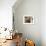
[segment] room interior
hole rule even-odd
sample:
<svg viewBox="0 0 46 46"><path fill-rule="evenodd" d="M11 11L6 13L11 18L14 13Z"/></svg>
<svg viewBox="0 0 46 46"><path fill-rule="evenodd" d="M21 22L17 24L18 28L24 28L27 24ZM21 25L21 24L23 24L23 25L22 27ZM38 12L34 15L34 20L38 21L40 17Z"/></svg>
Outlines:
<svg viewBox="0 0 46 46"><path fill-rule="evenodd" d="M1 0L0 1L0 46L46 46L46 35L45 37L46 33L46 0L6 0L8 1L4 0L5 1Z"/></svg>

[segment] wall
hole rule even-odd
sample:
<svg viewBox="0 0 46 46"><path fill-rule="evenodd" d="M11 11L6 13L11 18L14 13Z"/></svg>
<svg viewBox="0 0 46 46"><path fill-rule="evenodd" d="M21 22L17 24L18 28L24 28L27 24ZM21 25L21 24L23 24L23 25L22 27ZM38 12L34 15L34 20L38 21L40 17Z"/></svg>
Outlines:
<svg viewBox="0 0 46 46"><path fill-rule="evenodd" d="M14 21L15 24L15 28L19 31L17 32L22 32L23 34L24 39L25 38L34 40L36 44L36 46L41 46L41 0L23 0L23 2L18 6L16 10L14 10L14 16L15 22ZM25 15L30 15L34 16L34 24L30 25L32 24L23 24L23 16Z"/></svg>
<svg viewBox="0 0 46 46"><path fill-rule="evenodd" d="M41 0L41 36L42 46L46 46L46 0Z"/></svg>
<svg viewBox="0 0 46 46"><path fill-rule="evenodd" d="M0 0L0 27L6 27L10 29L12 28L12 8L13 4L17 1L15 0Z"/></svg>

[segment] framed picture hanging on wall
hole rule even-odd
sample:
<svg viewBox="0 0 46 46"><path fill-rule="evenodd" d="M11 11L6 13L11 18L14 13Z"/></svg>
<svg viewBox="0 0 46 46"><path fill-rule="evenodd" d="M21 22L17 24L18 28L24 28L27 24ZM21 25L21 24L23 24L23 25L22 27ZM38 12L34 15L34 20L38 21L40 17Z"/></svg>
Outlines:
<svg viewBox="0 0 46 46"><path fill-rule="evenodd" d="M30 15L24 15L23 18L23 24L34 24L34 16Z"/></svg>

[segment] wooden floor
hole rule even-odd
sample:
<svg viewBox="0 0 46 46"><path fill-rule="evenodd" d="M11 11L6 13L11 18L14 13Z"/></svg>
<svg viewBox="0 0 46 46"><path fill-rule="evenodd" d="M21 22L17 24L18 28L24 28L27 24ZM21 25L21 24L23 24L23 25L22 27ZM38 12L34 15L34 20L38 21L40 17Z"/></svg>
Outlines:
<svg viewBox="0 0 46 46"><path fill-rule="evenodd" d="M11 40L6 40L6 42L2 43L0 46L16 46L15 41L15 39Z"/></svg>

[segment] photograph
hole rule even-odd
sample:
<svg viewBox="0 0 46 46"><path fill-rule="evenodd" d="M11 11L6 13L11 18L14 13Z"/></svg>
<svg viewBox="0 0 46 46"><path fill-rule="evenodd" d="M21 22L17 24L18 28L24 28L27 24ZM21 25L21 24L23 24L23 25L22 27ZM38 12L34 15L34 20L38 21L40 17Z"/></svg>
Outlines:
<svg viewBox="0 0 46 46"><path fill-rule="evenodd" d="M24 15L26 16L23 16L23 23L26 24L33 24L34 22L34 16L29 15L31 16L28 15L29 16Z"/></svg>

